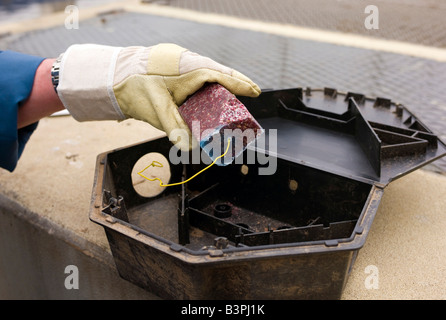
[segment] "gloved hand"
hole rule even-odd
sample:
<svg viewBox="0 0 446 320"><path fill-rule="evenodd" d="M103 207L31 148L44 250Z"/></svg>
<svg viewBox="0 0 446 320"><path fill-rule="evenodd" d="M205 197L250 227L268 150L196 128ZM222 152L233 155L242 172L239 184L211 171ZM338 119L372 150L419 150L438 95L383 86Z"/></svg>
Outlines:
<svg viewBox="0 0 446 320"><path fill-rule="evenodd" d="M177 108L206 82L218 82L236 95L255 97L261 93L259 87L243 74L174 44L161 44L150 47L117 47L89 44L71 45L62 56L57 91L61 101L77 121L100 120L121 120L132 118L145 121L169 135L174 129L183 128L188 137L169 137L173 143L183 150L189 150L192 140L190 131L180 115Z"/></svg>

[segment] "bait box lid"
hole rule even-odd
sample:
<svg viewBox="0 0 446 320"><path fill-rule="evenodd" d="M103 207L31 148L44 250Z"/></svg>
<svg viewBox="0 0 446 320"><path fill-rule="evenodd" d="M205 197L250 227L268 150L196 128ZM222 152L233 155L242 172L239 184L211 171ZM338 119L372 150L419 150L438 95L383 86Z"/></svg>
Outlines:
<svg viewBox="0 0 446 320"><path fill-rule="evenodd" d="M283 90L265 90L259 99L240 97L239 98L267 132L271 129L277 129L277 140L276 153L279 158L360 180L372 182L382 186L404 175L446 155L446 145L406 107L387 98L371 98L359 93L349 92L340 92L332 88L315 89L307 88L292 88ZM271 149L267 144L266 149Z"/></svg>

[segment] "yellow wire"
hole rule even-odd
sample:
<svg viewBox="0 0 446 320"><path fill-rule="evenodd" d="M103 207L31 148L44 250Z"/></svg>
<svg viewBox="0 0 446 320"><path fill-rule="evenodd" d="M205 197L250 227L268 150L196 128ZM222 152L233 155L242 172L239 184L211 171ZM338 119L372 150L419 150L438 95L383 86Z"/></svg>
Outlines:
<svg viewBox="0 0 446 320"><path fill-rule="evenodd" d="M221 155L216 158L212 163L205 168L201 170L197 173L195 174L191 177L184 181L175 183L169 184L164 185L161 179L156 177L152 179L147 177L142 174L146 169L153 166L154 167L163 167L163 166L160 162L156 161L152 161L152 163L138 173L140 176L150 181L154 181L156 180L160 181L160 186L162 187L166 187L178 185L183 184L191 180L212 166L217 162L217 160L223 157L227 154L230 144L231 140L229 137L228 141L228 145L225 152Z"/></svg>

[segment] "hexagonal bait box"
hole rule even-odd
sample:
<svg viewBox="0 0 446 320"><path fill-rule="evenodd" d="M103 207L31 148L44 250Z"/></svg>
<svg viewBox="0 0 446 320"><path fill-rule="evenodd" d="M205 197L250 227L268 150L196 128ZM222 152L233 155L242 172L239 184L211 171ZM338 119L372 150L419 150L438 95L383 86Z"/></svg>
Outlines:
<svg viewBox="0 0 446 320"><path fill-rule="evenodd" d="M228 166L213 166L186 183L163 188L136 175L141 161L146 163L155 159L165 165L151 168L150 174L170 182L185 181L206 167L203 152L198 162L192 151L180 161L172 161L172 155L178 154L166 138L155 139L98 155L89 219L104 227L117 268L121 277L164 298L171 299L336 299L340 298L356 256L365 242L386 185L395 179L445 155L446 146L404 106L382 98L372 99L356 93L343 93L331 88L319 89L294 89L265 91L257 98L237 97L264 130L263 142L258 139Z"/></svg>

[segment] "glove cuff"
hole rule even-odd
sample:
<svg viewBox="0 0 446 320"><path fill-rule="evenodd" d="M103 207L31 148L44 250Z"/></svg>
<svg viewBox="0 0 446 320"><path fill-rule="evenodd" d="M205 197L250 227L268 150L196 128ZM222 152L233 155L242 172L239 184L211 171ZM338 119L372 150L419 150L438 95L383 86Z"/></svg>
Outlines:
<svg viewBox="0 0 446 320"><path fill-rule="evenodd" d="M123 48L91 44L71 45L64 54L60 64L59 83L57 91L60 99L66 108L75 119L79 121L98 120L122 120L126 119L119 106L113 91L113 85L115 69L117 58Z"/></svg>

